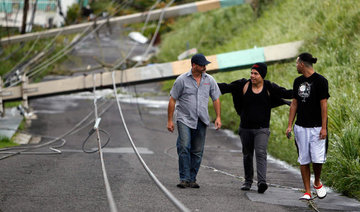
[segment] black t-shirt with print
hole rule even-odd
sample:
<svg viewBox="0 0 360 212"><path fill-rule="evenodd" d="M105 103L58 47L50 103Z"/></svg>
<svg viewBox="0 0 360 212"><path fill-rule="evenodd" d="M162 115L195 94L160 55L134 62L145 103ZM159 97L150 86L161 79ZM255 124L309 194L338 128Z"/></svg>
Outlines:
<svg viewBox="0 0 360 212"><path fill-rule="evenodd" d="M297 117L296 124L303 127L322 127L320 100L324 99L328 99L330 96L328 90L328 80L318 73L314 73L308 78L301 76L295 79L293 86L294 98L297 99L298 104L297 111Z"/></svg>

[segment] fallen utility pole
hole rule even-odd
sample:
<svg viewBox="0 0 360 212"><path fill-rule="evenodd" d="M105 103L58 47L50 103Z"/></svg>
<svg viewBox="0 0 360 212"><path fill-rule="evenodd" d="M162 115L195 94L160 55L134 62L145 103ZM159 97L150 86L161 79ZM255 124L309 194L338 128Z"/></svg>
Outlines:
<svg viewBox="0 0 360 212"><path fill-rule="evenodd" d="M304 41L297 41L295 42L287 43L264 47L250 49L207 56L207 59L212 62L207 66L207 72L210 73L232 71L246 68L257 62L267 62L267 63L291 59L296 57L299 49ZM84 75L58 80L48 81L37 83L29 83L27 77L22 77L23 81L21 85L14 87L4 88L0 89L0 101L6 102L7 101L21 100L26 104L28 98L40 98L40 97L70 93L79 92L93 89L94 84L92 75ZM115 71L115 83L120 86L132 84L141 84L149 82L158 81L174 78L183 73L187 72L191 66L190 59L173 62L149 65L147 66ZM97 89L112 88L112 72L96 73L96 80L95 85Z"/></svg>

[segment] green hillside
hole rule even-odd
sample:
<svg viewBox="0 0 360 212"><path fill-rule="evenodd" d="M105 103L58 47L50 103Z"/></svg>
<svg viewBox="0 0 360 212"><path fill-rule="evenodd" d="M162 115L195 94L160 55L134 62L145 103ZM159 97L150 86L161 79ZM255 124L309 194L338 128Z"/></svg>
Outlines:
<svg viewBox="0 0 360 212"><path fill-rule="evenodd" d="M330 98L328 103L329 109L329 139L330 143L327 162L324 167L322 177L325 184L344 194L360 199L360 113L359 109L360 91L360 63L359 59L360 35L360 0L306 0L302 1L290 0L273 0L271 4L263 5L263 12L256 19L250 4L222 9L201 14L199 13L181 19L171 26L172 31L164 36L158 60L164 62L177 60L177 56L188 47L192 48L196 47L198 51L208 55L276 44L300 40L304 40L305 44L300 50L309 52L318 58L318 63L314 65L315 71L323 75L329 80ZM269 144L269 154L296 166L297 155L293 139L290 141L284 136L287 125L289 107L282 106L272 111L271 130L271 136ZM294 79L298 76L294 60L269 65L267 79L275 82L284 87L291 88ZM224 127L237 131L239 120L233 108L231 95L225 95L221 97L222 103L222 120ZM230 82L239 78L250 78L250 69L222 73L213 74L218 82ZM170 87L172 82L169 82L166 87Z"/></svg>

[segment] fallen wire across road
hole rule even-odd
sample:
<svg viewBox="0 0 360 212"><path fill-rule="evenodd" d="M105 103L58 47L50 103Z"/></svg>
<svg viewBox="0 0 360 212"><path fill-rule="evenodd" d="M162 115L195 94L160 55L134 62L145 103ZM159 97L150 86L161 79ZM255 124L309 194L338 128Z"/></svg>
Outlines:
<svg viewBox="0 0 360 212"><path fill-rule="evenodd" d="M87 142L88 144L89 138L93 137L92 136L96 131L95 129L91 129L88 136L84 141L82 145L82 148L83 152L88 153L94 153L99 151L99 149L97 148L91 150L87 150L86 147ZM106 142L101 146L101 149L105 148L108 144L110 141L111 136L110 135L108 132L99 128L99 132L103 134L108 138Z"/></svg>

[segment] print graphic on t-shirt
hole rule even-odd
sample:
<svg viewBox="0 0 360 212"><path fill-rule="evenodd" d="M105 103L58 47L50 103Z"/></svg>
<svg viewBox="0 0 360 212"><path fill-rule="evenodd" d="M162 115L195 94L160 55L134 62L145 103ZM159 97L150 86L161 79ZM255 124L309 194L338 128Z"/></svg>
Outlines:
<svg viewBox="0 0 360 212"><path fill-rule="evenodd" d="M306 97L307 99L310 95L311 88L311 84L307 82L305 82L301 84L298 90L298 95L304 99L301 101L306 102Z"/></svg>

